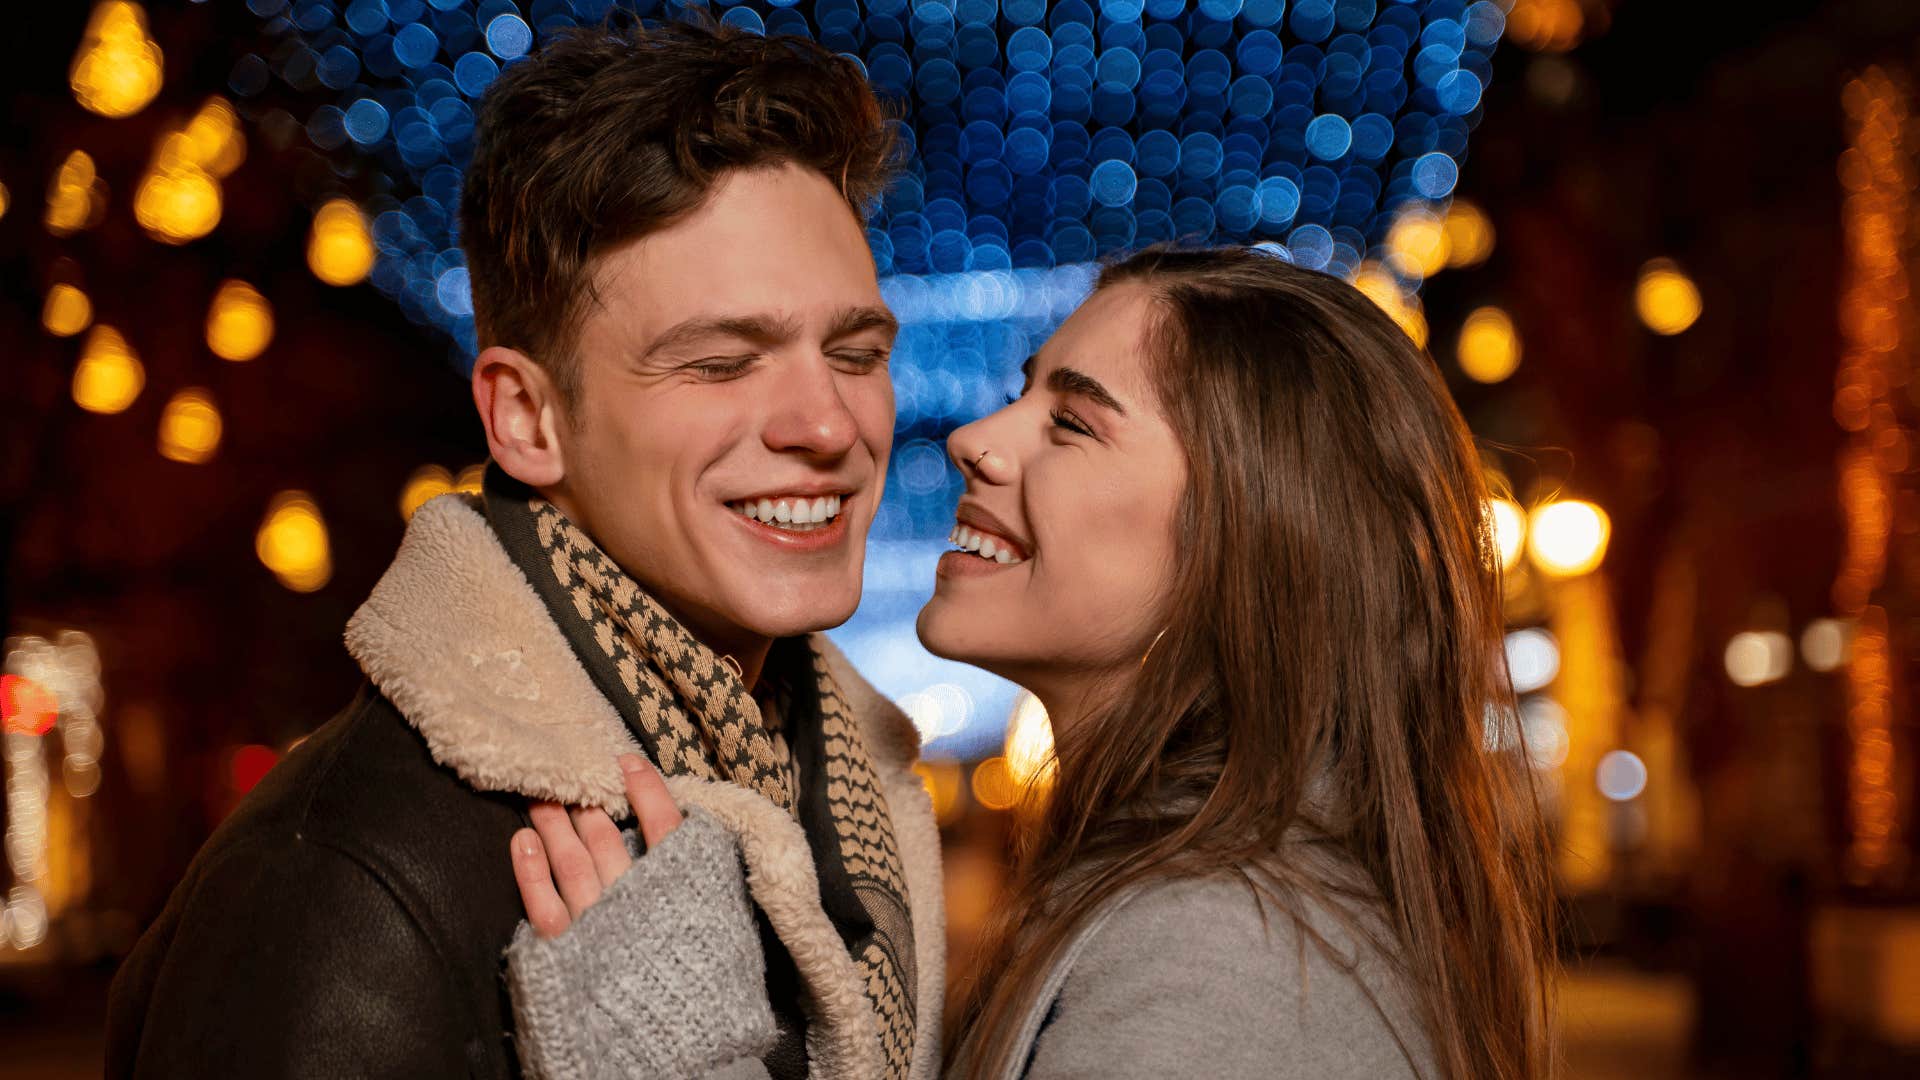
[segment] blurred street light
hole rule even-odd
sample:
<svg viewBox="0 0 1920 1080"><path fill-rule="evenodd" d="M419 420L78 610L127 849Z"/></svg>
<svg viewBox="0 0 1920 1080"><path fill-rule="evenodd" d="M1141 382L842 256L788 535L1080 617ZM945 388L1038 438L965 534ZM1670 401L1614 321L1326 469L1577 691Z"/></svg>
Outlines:
<svg viewBox="0 0 1920 1080"><path fill-rule="evenodd" d="M256 552L261 561L290 590L303 593L316 591L327 583L332 571L328 534L318 507L306 492L290 491L276 495L256 536Z"/></svg>
<svg viewBox="0 0 1920 1080"><path fill-rule="evenodd" d="M206 325L206 340L210 350L223 359L239 362L252 360L263 352L271 342L275 328L271 305L258 291L245 281L230 278L219 286L210 305Z"/></svg>
<svg viewBox="0 0 1920 1080"><path fill-rule="evenodd" d="M1464 320L1455 353L1462 372L1475 381L1488 384L1500 382L1511 376L1521 361L1521 344L1510 316L1500 307L1486 306L1475 310Z"/></svg>
<svg viewBox="0 0 1920 1080"><path fill-rule="evenodd" d="M50 333L59 337L70 337L86 329L92 323L93 311L91 301L85 292L72 284L57 283L48 290L42 312L43 327Z"/></svg>
<svg viewBox="0 0 1920 1080"><path fill-rule="evenodd" d="M1702 298L1697 286L1671 259L1660 258L1649 261L1641 270L1635 293L1636 308L1642 322L1655 333L1666 336L1677 335L1692 326L1702 313Z"/></svg>
<svg viewBox="0 0 1920 1080"><path fill-rule="evenodd" d="M201 464L213 459L221 440L223 425L221 416L209 392L199 387L180 390L167 403L161 417L158 440L159 452L168 459L186 464Z"/></svg>
<svg viewBox="0 0 1920 1080"><path fill-rule="evenodd" d="M1730 639L1724 651L1723 661L1728 678L1738 686L1753 687L1777 681L1785 677L1790 670L1794 651L1792 641L1785 634L1774 631L1749 631L1736 634Z"/></svg>
<svg viewBox="0 0 1920 1080"><path fill-rule="evenodd" d="M365 279L374 264L375 250L364 215L352 201L337 197L323 205L315 216L307 250L308 264L313 273L322 281L335 286L351 286Z"/></svg>
<svg viewBox="0 0 1920 1080"><path fill-rule="evenodd" d="M163 76L163 53L148 34L145 11L140 5L122 0L107 0L95 6L69 72L70 85L78 102L88 110L110 118L121 118L135 114L153 100L161 88Z"/></svg>
<svg viewBox="0 0 1920 1080"><path fill-rule="evenodd" d="M1579 500L1564 500L1546 504L1533 510L1528 529L1528 550L1534 565L1547 575L1557 577L1574 577L1594 570L1604 558L1610 534L1610 522L1605 512L1595 504Z"/></svg>
<svg viewBox="0 0 1920 1080"><path fill-rule="evenodd" d="M89 334L82 348L82 355L73 375L72 394L76 403L90 411L103 414L114 414L124 411L137 399L144 386L144 368L124 337L112 326L97 323Z"/></svg>

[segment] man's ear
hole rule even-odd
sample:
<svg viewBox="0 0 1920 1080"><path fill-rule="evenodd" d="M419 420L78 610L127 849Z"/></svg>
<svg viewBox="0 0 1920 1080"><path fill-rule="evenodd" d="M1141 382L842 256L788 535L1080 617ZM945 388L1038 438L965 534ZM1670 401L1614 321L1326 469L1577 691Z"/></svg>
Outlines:
<svg viewBox="0 0 1920 1080"><path fill-rule="evenodd" d="M491 457L509 475L533 488L544 489L560 484L565 475L565 460L558 433L565 421L565 402L546 371L522 352L495 345L479 353L472 372L471 386L475 403L485 429Z"/></svg>

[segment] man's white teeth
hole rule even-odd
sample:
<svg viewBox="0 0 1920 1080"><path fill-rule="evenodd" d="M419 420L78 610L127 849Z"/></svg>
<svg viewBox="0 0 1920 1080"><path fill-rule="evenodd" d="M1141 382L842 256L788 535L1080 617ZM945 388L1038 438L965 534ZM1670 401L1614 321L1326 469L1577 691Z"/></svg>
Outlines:
<svg viewBox="0 0 1920 1080"><path fill-rule="evenodd" d="M840 514L842 497L837 494L809 499L805 498L745 500L728 504L729 508L750 519L766 524L795 531L810 531L834 520Z"/></svg>
<svg viewBox="0 0 1920 1080"><path fill-rule="evenodd" d="M961 550L976 554L985 559L1005 565L1015 564L1024 561L995 538L978 533L965 525L957 525L950 534L949 541Z"/></svg>

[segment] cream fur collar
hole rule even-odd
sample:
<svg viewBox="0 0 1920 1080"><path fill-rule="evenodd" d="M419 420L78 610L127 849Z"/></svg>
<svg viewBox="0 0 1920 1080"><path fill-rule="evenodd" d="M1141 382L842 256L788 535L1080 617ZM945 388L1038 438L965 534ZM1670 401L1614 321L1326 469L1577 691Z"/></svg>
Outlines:
<svg viewBox="0 0 1920 1080"><path fill-rule="evenodd" d="M616 756L640 748L613 707L599 692L529 583L481 516L461 495L433 499L415 512L394 562L346 628L346 645L369 678L423 736L434 759L474 788L606 809L618 819L628 812ZM855 965L820 905L818 883L805 833L789 814L757 794L730 784L677 777L668 786L682 805L705 807L738 835L748 868L748 886L789 950L810 990L813 1018L808 1041L814 1072L833 1076L879 1076L883 1067L875 1019L858 983ZM866 682L824 636L813 637L857 717L900 844L914 923L920 1021L912 1077L930 1079L937 1074L945 949L938 834L925 790L911 769L919 751L919 735L903 714Z"/></svg>

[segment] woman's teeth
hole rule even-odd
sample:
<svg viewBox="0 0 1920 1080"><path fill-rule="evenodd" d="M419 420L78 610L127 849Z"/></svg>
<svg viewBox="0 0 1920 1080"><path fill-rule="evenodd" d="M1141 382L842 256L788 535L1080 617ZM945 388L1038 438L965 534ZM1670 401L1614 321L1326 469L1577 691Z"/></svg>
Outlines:
<svg viewBox="0 0 1920 1080"><path fill-rule="evenodd" d="M973 553L985 559L1005 565L1018 563L1024 561L994 537L979 533L963 525L957 525L950 534L949 541L962 551Z"/></svg>
<svg viewBox="0 0 1920 1080"><path fill-rule="evenodd" d="M728 508L746 517L777 528L801 532L810 531L824 527L840 514L842 498L839 494L810 499L794 498L747 500L727 503Z"/></svg>

